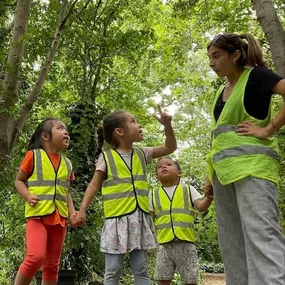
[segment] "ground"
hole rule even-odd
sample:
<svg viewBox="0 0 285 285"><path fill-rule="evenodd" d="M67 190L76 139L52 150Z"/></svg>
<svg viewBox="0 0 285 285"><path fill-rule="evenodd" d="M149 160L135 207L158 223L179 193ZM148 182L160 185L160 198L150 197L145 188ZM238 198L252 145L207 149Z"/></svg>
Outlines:
<svg viewBox="0 0 285 285"><path fill-rule="evenodd" d="M224 274L217 274L205 273L204 278L204 280L203 285L226 285L225 278Z"/></svg>

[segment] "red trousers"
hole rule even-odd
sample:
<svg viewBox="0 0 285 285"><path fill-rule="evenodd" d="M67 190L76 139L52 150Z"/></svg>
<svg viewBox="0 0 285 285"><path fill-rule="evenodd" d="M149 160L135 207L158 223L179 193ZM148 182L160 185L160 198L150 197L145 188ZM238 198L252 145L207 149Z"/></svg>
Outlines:
<svg viewBox="0 0 285 285"><path fill-rule="evenodd" d="M31 278L35 275L38 270L42 267L42 279L46 281L56 282L58 278L58 274L60 259L66 232L66 228L58 224L56 225L44 225L41 219L28 219L26 226L26 245L27 249L25 258L19 269L20 274L26 277Z"/></svg>

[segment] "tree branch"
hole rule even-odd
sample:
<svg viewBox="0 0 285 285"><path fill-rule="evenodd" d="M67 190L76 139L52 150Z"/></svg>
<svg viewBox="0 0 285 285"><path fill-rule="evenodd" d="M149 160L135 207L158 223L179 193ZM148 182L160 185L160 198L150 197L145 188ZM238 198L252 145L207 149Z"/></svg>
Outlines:
<svg viewBox="0 0 285 285"><path fill-rule="evenodd" d="M2 107L6 109L13 106L15 104L18 94L18 89L20 70L21 65L24 51L24 36L27 30L30 10L31 2L30 0L18 0L17 3L14 23L13 32L8 55L6 70L4 81L4 92L1 104L1 108Z"/></svg>
<svg viewBox="0 0 285 285"><path fill-rule="evenodd" d="M95 77L91 88L91 98L92 102L94 100L95 102L96 95L96 91L98 83L100 79L100 76L103 63L103 59L105 58L106 54L106 44L107 34L107 30L110 24L112 18L115 13L118 9L121 3L121 0L120 0L115 7L109 14L105 21L104 22L103 36L105 41L103 44L99 58L99 61L97 69L95 73Z"/></svg>
<svg viewBox="0 0 285 285"><path fill-rule="evenodd" d="M30 93L27 98L26 102L23 106L20 111L20 115L15 124L13 135L12 137L13 143L17 140L22 130L27 117L29 113L37 99L42 89L43 85L50 70L53 61L58 49L62 33L69 18L73 12L75 6L78 1L79 0L75 0L71 5L68 11L66 13L68 2L67 0L63 1L63 2L59 16L59 24L56 29L52 43L45 60L41 68L37 79Z"/></svg>

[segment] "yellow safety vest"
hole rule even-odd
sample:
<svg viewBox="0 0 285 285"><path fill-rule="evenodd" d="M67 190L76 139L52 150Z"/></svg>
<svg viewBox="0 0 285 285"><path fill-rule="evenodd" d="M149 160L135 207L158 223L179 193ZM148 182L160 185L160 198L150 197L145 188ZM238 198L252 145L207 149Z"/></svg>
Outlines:
<svg viewBox="0 0 285 285"><path fill-rule="evenodd" d="M132 213L139 207L143 212L149 213L149 207L148 196L149 190L146 172L146 161L144 153L141 149L133 149L131 157L131 168L129 168L119 153L115 149L110 149L103 152L103 154L107 168L107 178L103 181L102 188L102 193L105 217L108 218L117 217Z"/></svg>
<svg viewBox="0 0 285 285"><path fill-rule="evenodd" d="M235 86L223 109L217 122L215 120L213 113L214 108L223 88L220 88L217 93L212 112L212 149L207 159L209 170L209 177L212 179L214 171L222 185L226 185L246 177L251 176L269 180L278 184L279 180L280 155L279 154L278 142L276 138L259 139L253 136L240 136L235 132L238 124L243 121L248 121L262 127L267 126L271 120L271 106L267 117L263 120L259 120L249 115L246 111L244 105L244 94L249 75L252 69L245 69Z"/></svg>
<svg viewBox="0 0 285 285"><path fill-rule="evenodd" d="M48 215L54 212L56 208L57 208L61 216L67 218L68 216L67 198L70 179L72 171L72 165L69 159L62 155L61 156L59 166L57 171L55 170L51 161L46 152L42 149L33 149L34 163L34 169L32 174L27 181L27 186L30 193L39 197L40 200L35 207L31 207L28 202L25 205L25 217L43 216Z"/></svg>
<svg viewBox="0 0 285 285"><path fill-rule="evenodd" d="M152 195L153 199L153 203L155 216L155 224L157 236L157 239L160 244L171 242L175 239L183 240L184 241L195 242L194 219L195 211L192 205L191 195L189 186L184 184L179 184L176 188L173 195L172 202L169 198L163 187L154 190Z"/></svg>

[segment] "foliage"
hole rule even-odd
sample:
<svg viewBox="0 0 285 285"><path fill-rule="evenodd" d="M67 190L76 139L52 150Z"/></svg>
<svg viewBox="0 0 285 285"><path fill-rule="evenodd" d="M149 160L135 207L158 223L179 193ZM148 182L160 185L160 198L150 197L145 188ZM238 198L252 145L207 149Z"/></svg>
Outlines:
<svg viewBox="0 0 285 285"><path fill-rule="evenodd" d="M204 181L207 174L205 158L209 150L210 134L209 114L215 90L221 82L209 70L205 47L214 34L224 31L243 32L251 32L259 39L266 54L267 59L272 67L270 50L263 33L257 22L249 0L186 1L182 0L158 1L160 0L110 1L91 1L84 11L77 16L87 1L78 1L77 9L72 16L73 25L67 26L52 68L41 93L30 114L20 138L9 159L9 164L0 174L0 205L2 212L0 216L0 284L11 284L24 253L25 222L23 216L23 202L14 191L13 185L16 169L24 155L28 141L36 126L45 117L50 116L59 117L68 124L71 137L71 145L67 153L73 163L76 179L73 184L71 191L76 207L80 205L84 191L94 172L94 155L96 147L96 130L104 115L114 109L124 109L134 114L144 129L144 146L160 145L164 140L162 127L150 116L155 112L157 103L161 103L164 109L174 113L173 123L179 146L174 156L180 162L183 172L183 180L197 188L202 194ZM20 96L13 112L17 113L34 84L37 73L50 45L52 35L57 22L60 0L32 1L31 12L23 64L20 77ZM69 228L62 257L62 267L77 269L80 274L79 278L82 283L103 274L104 259L99 250L100 232L103 225L102 203L100 193L88 210L88 223L86 227L75 230ZM221 270L214 205L206 214L198 215L195 224L197 235L197 248L203 270L216 272ZM0 1L0 76L3 78L11 22L15 1ZM285 134L284 128L278 134L282 155L279 200L282 228L285 233L285 166L284 162ZM133 284L127 257L122 284ZM149 179L152 187L156 187L155 162L149 166ZM284 3L280 0L275 0L276 10L284 24ZM155 252L150 252L150 272L153 277ZM275 113L282 104L281 100L276 100L273 105ZM173 281L179 284L179 276Z"/></svg>
<svg viewBox="0 0 285 285"><path fill-rule="evenodd" d="M0 265L1 263L0 272L0 284L11 284L15 276L17 270L17 266L21 261L23 257L25 248L24 240L25 234L25 222L23 218L23 207L19 208L19 206L22 202L18 195L14 193L13 185L15 174L15 166L18 160L11 157L10 160L10 168L5 169L5 173L1 173L0 179L0 183L2 191L0 191L0 205L1 209L0 222Z"/></svg>
<svg viewBox="0 0 285 285"><path fill-rule="evenodd" d="M69 156L72 161L76 178L72 185L71 192L75 205L78 209L82 200L83 195L88 183L91 179L94 171L95 161L94 155L96 148L95 132L99 122L102 120L103 110L93 104L82 101L72 105L68 109L68 114L70 118L69 132L71 137L70 154ZM88 210L88 221L87 226L77 229L68 228L68 232L62 256L62 268L69 269L74 269L78 271L78 279L81 281L87 281L91 279L93 274L103 275L104 259L102 255L98 250L100 239L101 228L103 224L102 211L102 201L100 200L93 203Z"/></svg>
<svg viewBox="0 0 285 285"><path fill-rule="evenodd" d="M223 263L216 263L207 262L200 264L200 268L205 272L212 273L222 273L224 272L224 268Z"/></svg>
<svg viewBox="0 0 285 285"><path fill-rule="evenodd" d="M211 206L207 212L202 214L197 217L195 225L195 229L197 236L196 244L199 258L200 261L204 262L221 263L222 261L219 250L217 230L216 220L214 206Z"/></svg>

